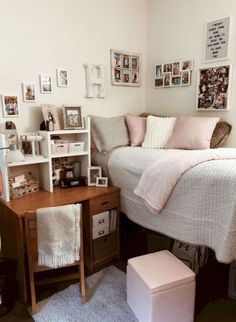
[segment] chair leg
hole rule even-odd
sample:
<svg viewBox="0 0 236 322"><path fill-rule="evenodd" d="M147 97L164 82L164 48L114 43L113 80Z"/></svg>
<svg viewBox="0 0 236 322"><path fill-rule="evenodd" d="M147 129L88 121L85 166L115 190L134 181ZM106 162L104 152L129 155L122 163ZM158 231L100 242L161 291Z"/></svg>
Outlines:
<svg viewBox="0 0 236 322"><path fill-rule="evenodd" d="M86 291L86 284L85 280L84 267L83 265L80 265L80 285L81 297L81 301L83 305L85 303L87 299L86 296L87 298Z"/></svg>
<svg viewBox="0 0 236 322"><path fill-rule="evenodd" d="M37 312L36 296L35 288L34 273L30 273L30 284L31 298L32 314L36 314Z"/></svg>

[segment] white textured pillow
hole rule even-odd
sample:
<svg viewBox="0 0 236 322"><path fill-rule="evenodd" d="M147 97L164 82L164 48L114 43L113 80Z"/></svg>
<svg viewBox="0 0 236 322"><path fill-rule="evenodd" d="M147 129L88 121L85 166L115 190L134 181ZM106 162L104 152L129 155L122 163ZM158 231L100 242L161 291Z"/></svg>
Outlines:
<svg viewBox="0 0 236 322"><path fill-rule="evenodd" d="M166 145L172 134L174 126L176 119L175 117L162 117L148 116L147 119L147 125L146 132L144 140L142 144L142 147L149 148L165 148Z"/></svg>

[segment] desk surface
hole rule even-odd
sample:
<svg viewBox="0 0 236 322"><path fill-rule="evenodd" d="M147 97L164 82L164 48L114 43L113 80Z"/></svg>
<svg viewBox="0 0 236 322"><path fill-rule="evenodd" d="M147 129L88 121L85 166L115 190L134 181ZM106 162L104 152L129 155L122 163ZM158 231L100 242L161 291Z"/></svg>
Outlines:
<svg viewBox="0 0 236 322"><path fill-rule="evenodd" d="M92 198L103 196L110 193L119 191L119 188L111 186L107 187L86 187L79 187L67 188L63 189L61 188L57 188L52 192L41 190L17 199L6 202L3 200L0 201L0 208L6 208L17 216L23 218L25 211L33 211L39 208L57 206L75 203L76 202L80 202L88 200Z"/></svg>

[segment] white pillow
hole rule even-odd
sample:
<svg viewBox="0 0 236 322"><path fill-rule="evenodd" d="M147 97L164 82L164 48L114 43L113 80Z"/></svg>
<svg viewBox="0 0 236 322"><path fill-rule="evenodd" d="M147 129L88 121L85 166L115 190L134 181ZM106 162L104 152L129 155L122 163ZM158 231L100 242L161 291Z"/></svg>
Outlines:
<svg viewBox="0 0 236 322"><path fill-rule="evenodd" d="M142 144L142 147L149 148L165 148L166 145L172 134L174 126L176 119L175 117L162 117L148 116L147 119L147 126L144 140Z"/></svg>

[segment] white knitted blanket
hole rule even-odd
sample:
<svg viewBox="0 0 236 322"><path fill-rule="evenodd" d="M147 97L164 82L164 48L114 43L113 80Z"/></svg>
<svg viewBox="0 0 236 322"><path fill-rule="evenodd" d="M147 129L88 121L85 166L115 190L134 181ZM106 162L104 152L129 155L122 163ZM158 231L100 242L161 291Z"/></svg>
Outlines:
<svg viewBox="0 0 236 322"><path fill-rule="evenodd" d="M144 170L166 152L164 149L147 149L139 147L125 147L116 150L111 155L108 162L109 173L113 184L121 187L121 211L125 213L131 220L146 228L162 233L175 239L181 240L192 244L208 246L215 251L218 261L223 262L229 262L236 259L236 160L218 160L208 161L195 166L184 173L177 183L170 196L167 203L158 215L153 215L145 205L142 199L133 192L137 185Z"/></svg>
<svg viewBox="0 0 236 322"><path fill-rule="evenodd" d="M72 264L79 259L80 237L80 217L81 207L80 203L75 205L70 205L55 207L43 208L37 209L37 226L38 248L38 265L40 265L55 268L64 266L68 264Z"/></svg>
<svg viewBox="0 0 236 322"><path fill-rule="evenodd" d="M164 206L168 200L172 191L180 178L184 173L192 167L207 161L213 160L236 159L236 149L223 148L223 149L190 150L180 150L174 149L166 150L163 155L145 169L134 192L143 199L145 203L152 213L158 214Z"/></svg>

